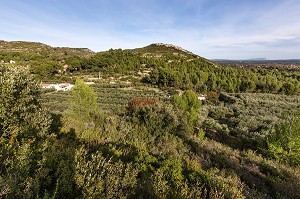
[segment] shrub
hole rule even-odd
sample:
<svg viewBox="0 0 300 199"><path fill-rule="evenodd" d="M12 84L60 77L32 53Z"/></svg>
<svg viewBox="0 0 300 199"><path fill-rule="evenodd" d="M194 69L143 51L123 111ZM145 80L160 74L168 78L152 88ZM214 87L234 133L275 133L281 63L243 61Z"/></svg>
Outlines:
<svg viewBox="0 0 300 199"><path fill-rule="evenodd" d="M272 157L281 162L287 162L292 165L300 165L300 113L296 112L284 116L283 120L276 124L275 125L273 131L269 134L267 138L268 154Z"/></svg>

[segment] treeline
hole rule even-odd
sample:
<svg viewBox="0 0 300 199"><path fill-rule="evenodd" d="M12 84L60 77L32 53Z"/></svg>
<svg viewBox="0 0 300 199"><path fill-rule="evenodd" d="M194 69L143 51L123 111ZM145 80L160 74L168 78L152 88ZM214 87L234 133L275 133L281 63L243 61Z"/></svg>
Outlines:
<svg viewBox="0 0 300 199"><path fill-rule="evenodd" d="M45 77L52 76L59 73L59 71L63 70L64 61L65 57L61 57L53 55L51 55L45 51L38 54L30 54L18 52L0 52L0 61L4 62L5 63L9 63L11 60L15 62L15 65L23 66L25 67L29 67L31 72L32 73L37 75L40 77Z"/></svg>
<svg viewBox="0 0 300 199"><path fill-rule="evenodd" d="M252 92L275 93L283 93L285 94L300 93L300 76L297 72L281 70L253 69L247 69L227 67L216 65L197 59L196 60L181 62L174 62L167 64L163 67L154 68L149 77L145 79L149 83L157 85L161 87L173 87L183 89L192 89L201 92L213 91L234 92Z"/></svg>
<svg viewBox="0 0 300 199"><path fill-rule="evenodd" d="M111 50L103 52L98 53L94 56L88 59L83 59L80 64L80 70L87 70L93 72L101 71L101 70L109 72L120 73L126 73L134 71L138 71L140 68L145 67L150 67L160 63L160 61L156 59L143 57L130 51L122 50L121 49L115 50L111 49Z"/></svg>
<svg viewBox="0 0 300 199"><path fill-rule="evenodd" d="M147 56L128 50L123 50L119 49L115 50L111 50L97 53L90 57L66 56L58 56L46 54L38 54L40 55L18 53L0 52L0 59L5 61L16 60L19 65L24 65L29 66L31 72L42 77L51 77L55 74L65 75L65 73L82 72L96 73L101 72L105 74L134 74L143 69L153 70L149 76L143 79L144 82L161 87L173 87L181 89L191 89L195 91L205 93L210 91L225 92L251 92L274 93L292 94L300 92L300 75L296 71L275 69L271 70L262 68L242 68L223 66L215 64L201 57L179 56L170 53L157 56Z"/></svg>
<svg viewBox="0 0 300 199"><path fill-rule="evenodd" d="M82 72L86 71L91 73L95 72L122 73L129 73L133 71L138 71L142 67L151 67L157 65L161 65L164 61L152 58L146 58L132 52L119 49L117 50L111 50L103 52L99 52L93 56L87 57L74 56L70 55L66 52L62 55L49 54L46 50L37 54L28 54L20 52L0 52L0 62L9 63L11 59L16 62L16 65L29 66L31 73L39 75L41 77L49 77L55 74L58 74L64 69L63 66L67 66L65 69L67 73L72 73L77 71Z"/></svg>
<svg viewBox="0 0 300 199"><path fill-rule="evenodd" d="M300 76L296 71L282 70L271 70L260 68L247 69L224 66L217 65L201 57L190 57L178 56L171 54L165 54L158 57L152 56L142 56L133 52L120 50L111 50L97 54L90 58L82 60L72 60L78 64L71 64L76 65L75 70L87 70L93 72L101 71L109 73L118 73L125 74L147 68L152 70L149 77L144 78L143 81L161 87L173 87L183 89L191 89L200 92L216 91L221 92L254 92L291 94L300 92Z"/></svg>
<svg viewBox="0 0 300 199"><path fill-rule="evenodd" d="M225 65L233 67L253 68L259 68L278 69L284 69L295 70L299 71L300 65L300 60L298 59L292 59L288 60L213 60L216 62L222 64L220 65Z"/></svg>

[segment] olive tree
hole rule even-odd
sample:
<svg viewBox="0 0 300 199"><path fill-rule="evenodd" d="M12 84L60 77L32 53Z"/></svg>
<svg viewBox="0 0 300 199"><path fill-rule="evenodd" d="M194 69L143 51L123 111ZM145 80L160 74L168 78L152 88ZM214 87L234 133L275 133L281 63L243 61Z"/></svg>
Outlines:
<svg viewBox="0 0 300 199"><path fill-rule="evenodd" d="M39 151L40 145L48 133L49 126L51 121L50 116L41 106L39 99L40 93L39 85L25 67L14 67L0 66L0 177L1 181L0 186L0 191L7 190L4 194L8 194L8 198L18 198L22 197L27 198L31 197L33 184L37 184L33 180L38 163L39 157Z"/></svg>
<svg viewBox="0 0 300 199"><path fill-rule="evenodd" d="M42 137L46 135L51 121L49 116L41 106L39 99L40 95L40 90L38 82L36 82L33 76L29 74L29 72L26 68L18 67L8 67L0 66L0 139L1 139L0 143L7 143L16 140L19 142L25 141L29 139L34 139L38 137Z"/></svg>

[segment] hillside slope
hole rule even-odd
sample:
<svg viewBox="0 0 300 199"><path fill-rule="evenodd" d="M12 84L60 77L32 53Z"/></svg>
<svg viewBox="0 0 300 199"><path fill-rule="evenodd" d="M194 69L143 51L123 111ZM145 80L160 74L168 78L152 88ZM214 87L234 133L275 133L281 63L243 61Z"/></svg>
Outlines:
<svg viewBox="0 0 300 199"><path fill-rule="evenodd" d="M18 52L28 54L46 54L59 56L66 55L71 56L88 57L96 53L87 48L79 48L59 47L54 47L38 42L18 41L6 41L0 40L0 52Z"/></svg>
<svg viewBox="0 0 300 199"><path fill-rule="evenodd" d="M192 58L196 58L199 57L199 56L192 53L178 46L177 46L170 44L156 43L154 43L147 46L140 48L136 48L131 50L131 51L142 54L144 56L151 56L160 57L164 55L175 55Z"/></svg>

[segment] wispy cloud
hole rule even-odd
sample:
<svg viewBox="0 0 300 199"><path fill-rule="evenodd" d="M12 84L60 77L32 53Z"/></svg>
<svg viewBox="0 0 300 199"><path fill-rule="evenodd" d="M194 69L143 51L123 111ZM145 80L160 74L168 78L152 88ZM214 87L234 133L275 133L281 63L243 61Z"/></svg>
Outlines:
<svg viewBox="0 0 300 199"><path fill-rule="evenodd" d="M256 57L279 58L300 58L300 44L299 40L300 30L300 16L298 12L300 5L299 0L266 0L262 1L256 0L251 1L229 0L175 0L171 2L167 0L118 0L112 1L100 0L75 1L67 0L39 1L29 0L25 2L20 0L3 0L0 9L0 39L9 40L27 40L43 42L55 46L88 47L96 51L105 50L112 48L129 48L140 47L155 42L173 43L207 58L247 58Z"/></svg>

